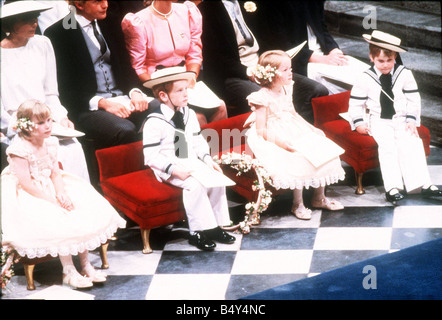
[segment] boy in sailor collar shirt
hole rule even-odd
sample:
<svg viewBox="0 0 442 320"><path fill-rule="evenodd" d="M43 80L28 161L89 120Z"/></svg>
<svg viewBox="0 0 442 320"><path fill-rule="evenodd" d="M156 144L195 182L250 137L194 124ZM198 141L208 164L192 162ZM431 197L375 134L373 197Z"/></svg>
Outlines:
<svg viewBox="0 0 442 320"><path fill-rule="evenodd" d="M219 187L207 188L194 178L186 164L186 160L190 159L203 161L209 167L221 172L221 168L212 159L207 141L199 134L201 130L195 112L187 106L187 89L189 82L193 80L196 75L192 72L186 72L185 67L170 67L154 72L151 79L143 84L153 90L155 97L161 102L161 106L148 115L143 128L143 139L145 164L151 167L158 180L179 187L183 189L183 201L189 225L190 236L189 243L202 250L211 251L216 247L214 241L229 244L234 242L235 238L219 228L230 224L230 220L225 187Z"/></svg>
<svg viewBox="0 0 442 320"><path fill-rule="evenodd" d="M400 46L401 39L375 29L371 35L362 35L369 44L369 55L373 66L362 74L352 89L349 105L349 112L352 129L361 134L371 134L378 145L379 161L386 194L386 199L392 203L404 199L404 187L408 192L421 188L421 192L424 197L440 197L442 193L436 186L432 185L426 161L425 153L422 141L419 137L416 127L420 126L421 101L417 85L411 71L403 66L395 63L399 53L407 50ZM368 119L365 119L366 111L368 109Z"/></svg>

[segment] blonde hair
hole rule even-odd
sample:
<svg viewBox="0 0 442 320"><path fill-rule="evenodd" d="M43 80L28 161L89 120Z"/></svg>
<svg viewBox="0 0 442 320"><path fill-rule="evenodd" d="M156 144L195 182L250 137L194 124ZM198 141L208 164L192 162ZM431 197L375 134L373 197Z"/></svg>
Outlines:
<svg viewBox="0 0 442 320"><path fill-rule="evenodd" d="M22 119L26 119L30 121L34 118L38 121L44 120L51 116L51 111L49 107L45 104L35 99L31 99L26 101L19 106L16 116L18 120ZM31 135L31 130L23 130L23 129L18 132L19 136L23 138L29 138Z"/></svg>
<svg viewBox="0 0 442 320"><path fill-rule="evenodd" d="M281 50L271 50L265 52L260 56L258 61L258 65L264 67L269 66L277 71L281 65L283 58L289 58L290 60L290 56L285 52ZM265 78L263 79L259 79L260 85L266 87L271 87L273 82L273 78ZM275 72L275 77L277 77L279 73Z"/></svg>

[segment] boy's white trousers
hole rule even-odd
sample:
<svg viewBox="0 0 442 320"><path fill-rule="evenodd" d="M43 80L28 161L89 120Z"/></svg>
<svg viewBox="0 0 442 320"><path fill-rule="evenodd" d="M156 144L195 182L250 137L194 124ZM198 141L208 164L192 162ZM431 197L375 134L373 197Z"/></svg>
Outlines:
<svg viewBox="0 0 442 320"><path fill-rule="evenodd" d="M393 188L397 188L401 190L405 187L408 192L412 191L423 186L427 187L431 185L431 181L427 164L425 152L422 140L406 130L405 118L395 118L391 120L382 119L372 116L370 119L370 127L372 135L378 145L378 149L380 166L385 189L387 192Z"/></svg>
<svg viewBox="0 0 442 320"><path fill-rule="evenodd" d="M207 188L202 185L202 184L192 176L184 180L172 177L166 182L183 189L183 202L188 220L189 228L190 233L216 228L218 226L225 226L230 225L230 218L225 187Z"/></svg>

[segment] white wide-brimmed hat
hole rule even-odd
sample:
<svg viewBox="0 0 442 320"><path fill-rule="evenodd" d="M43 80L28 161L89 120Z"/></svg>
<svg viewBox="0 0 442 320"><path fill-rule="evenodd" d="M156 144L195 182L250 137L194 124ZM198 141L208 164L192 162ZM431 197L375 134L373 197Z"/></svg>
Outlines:
<svg viewBox="0 0 442 320"><path fill-rule="evenodd" d="M41 3L37 1L14 1L16 2L7 3L1 6L1 13L0 18L2 19L22 14L29 13L39 13L51 9L52 7Z"/></svg>
<svg viewBox="0 0 442 320"><path fill-rule="evenodd" d="M368 42L382 48L397 52L403 52L408 51L408 50L400 45L401 43L401 39L397 37L387 33L377 30L373 30L372 34L371 35L365 34L363 34L363 38Z"/></svg>
<svg viewBox="0 0 442 320"><path fill-rule="evenodd" d="M151 76L151 79L145 82L144 82L143 86L152 89L154 86L171 81L186 80L190 81L195 78L196 74L190 71L186 71L186 67L182 67L169 67L155 71Z"/></svg>

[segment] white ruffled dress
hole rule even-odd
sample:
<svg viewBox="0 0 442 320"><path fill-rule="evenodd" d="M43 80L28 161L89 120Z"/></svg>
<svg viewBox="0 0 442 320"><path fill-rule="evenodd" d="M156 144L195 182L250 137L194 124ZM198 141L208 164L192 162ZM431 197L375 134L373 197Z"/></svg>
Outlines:
<svg viewBox="0 0 442 320"><path fill-rule="evenodd" d="M22 138L16 139L7 149L8 158L11 154L29 161L30 172L33 184L45 192L55 196L55 189L50 177L53 170L60 170L66 191L73 203L74 207L73 211L68 211L53 203L33 196L22 189L11 165L5 168L1 176L1 206L2 244L10 246L17 250L20 256L32 258L37 258L49 255L53 256L70 254L75 255L86 250L93 250L111 238L118 228L125 228L126 222L104 198L85 180L58 169L57 153L58 147L58 139L51 137L45 140L48 152L44 157L37 158Z"/></svg>
<svg viewBox="0 0 442 320"><path fill-rule="evenodd" d="M248 143L255 156L271 176L275 189L289 189L316 188L336 183L340 180L344 179L345 173L341 165L339 157L335 157L316 168L301 152L290 152L265 139L261 136L257 134L256 127L254 120L254 112L250 118L251 126L247 133ZM250 94L247 98L252 110L256 110L254 106L260 106L266 108L267 119L266 124L268 137L277 136L289 143L304 135L313 133L324 136L323 132L306 121L295 111L292 101L292 95L293 85L284 86L285 94L281 96L275 95L270 89L264 88ZM321 148L321 145L312 145L311 148Z"/></svg>

